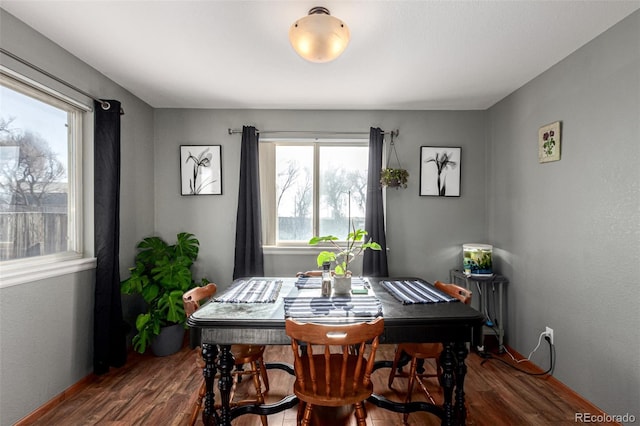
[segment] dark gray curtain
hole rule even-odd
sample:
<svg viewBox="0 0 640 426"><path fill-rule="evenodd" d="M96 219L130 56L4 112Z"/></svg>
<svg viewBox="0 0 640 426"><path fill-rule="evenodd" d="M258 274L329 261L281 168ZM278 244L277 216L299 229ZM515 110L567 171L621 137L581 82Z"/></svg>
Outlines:
<svg viewBox="0 0 640 426"><path fill-rule="evenodd" d="M258 134L254 126L243 126L241 149L240 176L236 231L235 256L233 278L264 275L264 267L261 234L261 214L259 177Z"/></svg>
<svg viewBox="0 0 640 426"><path fill-rule="evenodd" d="M94 308L94 374L105 374L111 366L118 367L124 365L127 357L126 332L123 319L120 287L119 266L119 205L120 171L120 102L108 99L107 103L94 102L94 180L95 250L97 261Z"/></svg>
<svg viewBox="0 0 640 426"><path fill-rule="evenodd" d="M367 250L364 252L363 265L363 276L381 277L388 276L388 269L386 247L386 238L384 224L384 214L382 192L382 188L380 184L380 174L382 166L383 146L384 135L380 128L370 128L369 152L366 207L365 216L365 229L368 233L368 237L382 246L382 251Z"/></svg>

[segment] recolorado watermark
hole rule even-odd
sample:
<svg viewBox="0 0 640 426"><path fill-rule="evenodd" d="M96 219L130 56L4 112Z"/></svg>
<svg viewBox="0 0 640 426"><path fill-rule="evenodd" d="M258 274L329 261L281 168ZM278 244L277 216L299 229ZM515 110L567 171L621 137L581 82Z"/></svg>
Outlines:
<svg viewBox="0 0 640 426"><path fill-rule="evenodd" d="M635 415L627 413L625 414L615 414L613 415L601 413L599 414L595 414L583 412L576 412L574 415L574 423L609 423L613 422L624 423L635 423L636 419Z"/></svg>

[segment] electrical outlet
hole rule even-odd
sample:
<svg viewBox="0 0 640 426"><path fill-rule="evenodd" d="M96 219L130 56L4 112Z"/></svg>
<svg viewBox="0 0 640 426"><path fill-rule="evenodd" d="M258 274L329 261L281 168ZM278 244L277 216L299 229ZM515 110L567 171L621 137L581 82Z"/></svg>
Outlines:
<svg viewBox="0 0 640 426"><path fill-rule="evenodd" d="M553 329L547 326L545 331L545 335L549 337L550 342L553 346L554 342L554 336Z"/></svg>

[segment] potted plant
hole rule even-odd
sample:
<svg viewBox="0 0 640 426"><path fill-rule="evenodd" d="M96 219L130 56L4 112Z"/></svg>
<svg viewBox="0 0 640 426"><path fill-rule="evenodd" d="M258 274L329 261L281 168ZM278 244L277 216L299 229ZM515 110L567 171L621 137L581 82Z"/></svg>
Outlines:
<svg viewBox="0 0 640 426"><path fill-rule="evenodd" d="M331 235L311 238L309 245L316 245L320 243L328 243L335 248L335 252L329 251L321 251L317 257L317 264L319 268L325 263L335 262L334 277L334 292L337 294L345 294L349 292L351 287L351 272L349 269L349 265L352 260L367 249L377 250L381 250L381 246L377 243L370 240L365 242L365 238L368 233L365 230L357 229L353 225L353 229L347 236L344 247L337 243L338 237Z"/></svg>
<svg viewBox="0 0 640 426"><path fill-rule="evenodd" d="M158 237L147 237L137 245L138 253L135 258L135 267L130 268L131 274L129 278L121 282L121 292L127 294L141 294L148 308L136 318L136 328L138 332L133 339L133 349L143 354L150 344L156 355L168 355L180 349L184 336L186 318L183 306L182 295L187 291L197 285L192 278L191 267L198 256L199 242L192 233L178 233L176 244L170 245ZM161 331L163 336L167 334L173 334L176 341L164 347L162 342L157 341ZM203 279L201 283L206 284L207 280Z"/></svg>
<svg viewBox="0 0 640 426"><path fill-rule="evenodd" d="M409 174L407 170L400 168L382 168L380 176L380 184L384 186L399 188L407 188L407 182Z"/></svg>

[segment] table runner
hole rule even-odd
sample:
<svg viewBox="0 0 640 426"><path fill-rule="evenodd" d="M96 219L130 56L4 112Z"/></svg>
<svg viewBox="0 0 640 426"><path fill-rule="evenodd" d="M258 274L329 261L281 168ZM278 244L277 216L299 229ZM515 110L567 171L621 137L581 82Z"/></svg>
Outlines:
<svg viewBox="0 0 640 426"><path fill-rule="evenodd" d="M298 277L295 284L298 289L321 289L321 277ZM352 277L352 287L364 287L369 288L369 284L364 278L360 277Z"/></svg>
<svg viewBox="0 0 640 426"><path fill-rule="evenodd" d="M247 281L240 280L229 288L224 294L214 299L216 302L235 303L273 303L277 298L282 284L282 280L252 279Z"/></svg>
<svg viewBox="0 0 640 426"><path fill-rule="evenodd" d="M285 318L289 318L311 320L315 322L334 321L343 321L347 318L356 319L359 321L368 321L382 315L382 306L380 301L374 296L360 296L356 297L344 296L334 296L330 297L285 297L284 302Z"/></svg>
<svg viewBox="0 0 640 426"><path fill-rule="evenodd" d="M405 304L418 304L441 303L458 301L457 298L450 296L431 285L425 282L414 280L405 280L403 281L382 281L381 285L399 301Z"/></svg>

